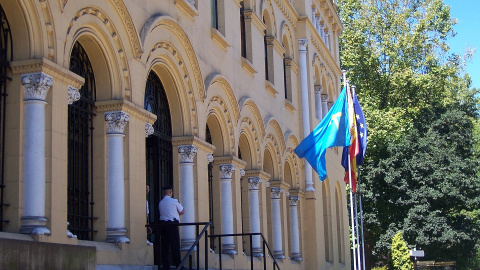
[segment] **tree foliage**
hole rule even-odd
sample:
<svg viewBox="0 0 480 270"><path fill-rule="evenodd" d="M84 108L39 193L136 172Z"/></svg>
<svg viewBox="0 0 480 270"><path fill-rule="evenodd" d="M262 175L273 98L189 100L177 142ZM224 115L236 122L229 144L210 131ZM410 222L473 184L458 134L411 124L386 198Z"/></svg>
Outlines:
<svg viewBox="0 0 480 270"><path fill-rule="evenodd" d="M371 263L388 260L390 241L398 231L403 231L406 241L424 250L428 260L456 260L459 267L474 256L480 228L475 210L480 208L480 198L479 89L470 88L471 80L468 74L464 74L464 62L461 56L450 53L446 38L455 35L453 28L455 20L451 19L449 9L441 0L338 0L339 13L344 26L340 42L342 68L347 70L348 79L354 84L368 123L369 131L368 147L364 164L359 168L364 199L364 217L367 234L367 252L373 255Z"/></svg>
<svg viewBox="0 0 480 270"><path fill-rule="evenodd" d="M392 265L394 270L412 270L414 269L410 256L409 250L407 244L404 240L401 231L400 231L396 233L396 234L392 239L391 251L392 257Z"/></svg>

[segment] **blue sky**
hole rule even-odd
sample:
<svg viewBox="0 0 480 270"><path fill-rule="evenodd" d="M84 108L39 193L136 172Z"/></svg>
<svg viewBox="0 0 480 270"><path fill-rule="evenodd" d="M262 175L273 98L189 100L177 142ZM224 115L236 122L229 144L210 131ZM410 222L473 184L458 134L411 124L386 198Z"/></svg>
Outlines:
<svg viewBox="0 0 480 270"><path fill-rule="evenodd" d="M480 89L480 13L480 0L444 0L444 3L450 6L451 17L457 18L458 22L454 27L454 29L457 34L455 37L447 39L449 44L451 52L455 52L462 56L465 52L465 49L469 46L477 49L472 61L468 62L466 71L472 78L472 86Z"/></svg>

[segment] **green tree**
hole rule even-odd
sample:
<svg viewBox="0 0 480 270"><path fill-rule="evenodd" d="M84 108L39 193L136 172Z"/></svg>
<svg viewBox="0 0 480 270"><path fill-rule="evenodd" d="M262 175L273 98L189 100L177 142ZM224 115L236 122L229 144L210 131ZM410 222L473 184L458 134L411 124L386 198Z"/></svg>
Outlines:
<svg viewBox="0 0 480 270"><path fill-rule="evenodd" d="M460 55L450 54L446 38L454 35L453 28L455 20L451 19L449 9L441 0L338 0L339 14L344 26L340 42L341 65L347 72L350 83L357 85L357 92L369 125L369 134L367 155L363 165L359 168L364 198L364 217L366 229L367 264L371 266L376 262L388 260L390 241L398 230L403 230L405 239L426 251L427 259L444 260L456 260L460 267L473 257L479 234L478 216L473 212L480 207L478 198L480 194L479 149L479 89L470 88L471 80L468 74L463 75L465 62Z"/></svg>
<svg viewBox="0 0 480 270"><path fill-rule="evenodd" d="M407 245L408 244L404 241L401 230L392 238L391 251L393 269L396 270L413 270L414 268L412 262L410 258L409 250Z"/></svg>

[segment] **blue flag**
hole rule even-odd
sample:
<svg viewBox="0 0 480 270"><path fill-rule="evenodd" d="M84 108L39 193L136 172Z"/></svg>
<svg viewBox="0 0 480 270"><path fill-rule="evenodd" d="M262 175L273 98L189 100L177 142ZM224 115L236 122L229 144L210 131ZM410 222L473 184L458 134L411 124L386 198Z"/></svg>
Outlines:
<svg viewBox="0 0 480 270"><path fill-rule="evenodd" d="M363 161L366 151L367 143L367 126L365 118L356 94L354 91L353 96L353 103L355 115L358 138L359 151L356 157L356 165L362 165ZM342 165L347 172L348 169L348 147L344 147L342 157Z"/></svg>
<svg viewBox="0 0 480 270"><path fill-rule="evenodd" d="M331 109L317 127L295 148L294 152L301 158L305 157L312 167L318 174L322 182L327 177L325 155L327 148L338 146L350 146L351 136L349 130L348 110L346 93L346 89L343 88L338 98Z"/></svg>
<svg viewBox="0 0 480 270"><path fill-rule="evenodd" d="M367 144L367 126L365 118L356 94L354 92L353 99L355 115L357 123L356 125L357 129L359 148L359 153L356 158L356 164L360 166L363 162L364 157L366 152Z"/></svg>

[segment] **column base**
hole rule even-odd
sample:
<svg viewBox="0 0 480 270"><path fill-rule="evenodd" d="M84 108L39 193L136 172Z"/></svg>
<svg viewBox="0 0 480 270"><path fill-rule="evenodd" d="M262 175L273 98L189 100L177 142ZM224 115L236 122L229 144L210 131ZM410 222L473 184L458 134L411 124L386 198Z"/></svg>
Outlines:
<svg viewBox="0 0 480 270"><path fill-rule="evenodd" d="M195 240L188 239L186 240L182 240L181 243L181 251L187 251L191 248L195 241ZM196 251L196 247L195 248L194 246L193 251Z"/></svg>
<svg viewBox="0 0 480 270"><path fill-rule="evenodd" d="M303 260L301 256L302 255L298 253L296 254L292 254L291 259L292 260L297 261L301 261Z"/></svg>
<svg viewBox="0 0 480 270"><path fill-rule="evenodd" d="M264 256L263 253L262 249L260 248L253 248L252 251L252 256L255 257L262 257Z"/></svg>
<svg viewBox="0 0 480 270"><path fill-rule="evenodd" d="M22 224L20 228L19 233L23 234L38 235L50 235L51 233L49 229L45 226L47 222L48 221L46 217L36 216L25 216L21 217L21 219Z"/></svg>
<svg viewBox="0 0 480 270"><path fill-rule="evenodd" d="M285 259L285 257L283 251L273 251L273 255L275 259Z"/></svg>
<svg viewBox="0 0 480 270"><path fill-rule="evenodd" d="M305 191L316 191L314 187L313 181L312 183L306 183Z"/></svg>
<svg viewBox="0 0 480 270"><path fill-rule="evenodd" d="M107 228L106 232L107 232L106 242L115 243L130 243L130 239L127 237L126 236L127 230L124 228Z"/></svg>
<svg viewBox="0 0 480 270"><path fill-rule="evenodd" d="M236 255L237 253L237 251L235 249L235 245L233 244L224 244L226 245L222 245L222 252L223 254L232 255Z"/></svg>

